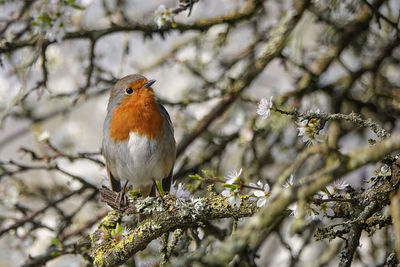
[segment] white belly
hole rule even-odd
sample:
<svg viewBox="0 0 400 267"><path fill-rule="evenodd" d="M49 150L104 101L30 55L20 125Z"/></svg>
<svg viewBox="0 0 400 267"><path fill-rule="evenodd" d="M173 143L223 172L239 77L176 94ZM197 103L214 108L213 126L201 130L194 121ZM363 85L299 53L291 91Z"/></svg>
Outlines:
<svg viewBox="0 0 400 267"><path fill-rule="evenodd" d="M118 177L129 181L135 188L152 184L153 180L160 180L167 177L173 166L175 158L175 143L173 147L165 139L157 140L150 140L144 136L139 136L131 132L129 137L128 148L124 155L128 156L123 160L116 163L124 165L118 167Z"/></svg>

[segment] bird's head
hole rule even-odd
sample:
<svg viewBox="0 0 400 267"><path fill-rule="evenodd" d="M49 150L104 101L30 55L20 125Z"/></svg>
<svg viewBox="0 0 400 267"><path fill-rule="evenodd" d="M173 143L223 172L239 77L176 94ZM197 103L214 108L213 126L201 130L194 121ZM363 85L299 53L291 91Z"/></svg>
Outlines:
<svg viewBox="0 0 400 267"><path fill-rule="evenodd" d="M143 76L138 74L133 74L120 79L113 87L111 91L109 100L108 105L108 113L116 107L123 105L132 104L141 100L144 98L150 98L155 99L154 93L151 87L151 85L155 83L155 80L149 80Z"/></svg>

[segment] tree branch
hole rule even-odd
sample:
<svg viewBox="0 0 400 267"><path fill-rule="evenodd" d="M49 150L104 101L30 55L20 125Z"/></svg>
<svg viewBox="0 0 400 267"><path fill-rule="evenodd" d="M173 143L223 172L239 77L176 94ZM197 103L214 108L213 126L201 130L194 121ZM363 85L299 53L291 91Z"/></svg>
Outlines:
<svg viewBox="0 0 400 267"><path fill-rule="evenodd" d="M239 218L251 216L257 209L256 204L245 196L242 197L242 203L240 208L232 208L227 199L219 195L211 193L209 196L202 198L193 198L190 200L177 199L173 197L166 198L164 206L158 198L149 197L144 199L138 199L132 202L124 209L123 213L117 213L113 211L99 223L98 230L93 234L92 253L95 266L114 266L119 265L125 262L134 254L139 251L144 249L151 241L158 238L165 233L180 229L184 230L195 226L199 226L211 220L226 218ZM109 240L102 242L102 238L110 235L110 231L114 229L121 216L135 215L133 214L147 214L149 217L144 220L120 241ZM118 199L118 194L103 187L102 192L103 200L113 207L116 207L115 199Z"/></svg>
<svg viewBox="0 0 400 267"><path fill-rule="evenodd" d="M200 256L202 264L211 264L214 266L225 266L233 259L235 255L249 249L251 250L257 247L270 235L272 227L290 204L298 199L306 199L322 188L325 185L366 164L379 161L385 156L395 151L400 150L400 133L398 133L372 146L365 147L351 152L346 156L341 158L331 165L309 176L302 179L303 183L281 191L275 198L270 200L269 204L265 206L257 213L250 218L242 228L238 230L236 234L226 239L218 248L209 254Z"/></svg>

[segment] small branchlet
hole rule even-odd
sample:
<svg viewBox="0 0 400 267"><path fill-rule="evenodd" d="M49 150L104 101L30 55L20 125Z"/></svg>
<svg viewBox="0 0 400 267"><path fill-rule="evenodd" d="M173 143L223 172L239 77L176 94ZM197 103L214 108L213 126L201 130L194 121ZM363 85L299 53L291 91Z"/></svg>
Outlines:
<svg viewBox="0 0 400 267"><path fill-rule="evenodd" d="M342 120L351 122L360 127L366 128L370 128L380 139L390 136L388 132L376 123L370 119L364 120L360 115L353 112L349 114L343 114L339 113L333 114L325 113L317 111L318 112L313 112L299 113L296 109L287 111L277 108L272 107L271 110L287 115L292 116L295 120L307 121L309 124L314 119L318 119L318 123L317 132L319 132L323 128L327 121L332 120Z"/></svg>

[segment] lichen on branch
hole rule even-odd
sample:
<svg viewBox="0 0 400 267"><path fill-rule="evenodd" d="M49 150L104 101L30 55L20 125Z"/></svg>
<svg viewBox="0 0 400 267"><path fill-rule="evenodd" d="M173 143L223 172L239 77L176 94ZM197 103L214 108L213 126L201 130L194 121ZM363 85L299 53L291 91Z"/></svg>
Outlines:
<svg viewBox="0 0 400 267"><path fill-rule="evenodd" d="M243 195L240 207L231 207L227 199L214 193L210 192L208 196L200 198L182 199L170 195L164 198L164 203L158 198L149 197L144 199L137 199L133 200L121 211L112 210L98 225L98 230L91 236L92 244L91 253L93 257L95 266L113 266L121 264L125 262L137 252L144 249L151 241L156 239L165 233L168 233L177 229L186 229L199 226L211 220L226 218L241 218L250 216L255 213L258 209L255 202L250 200L248 196ZM123 216L139 215L140 221L137 226L128 231L122 236L116 239L113 233ZM111 206L118 207L118 194L109 190L109 189L103 186L102 191L103 200Z"/></svg>

